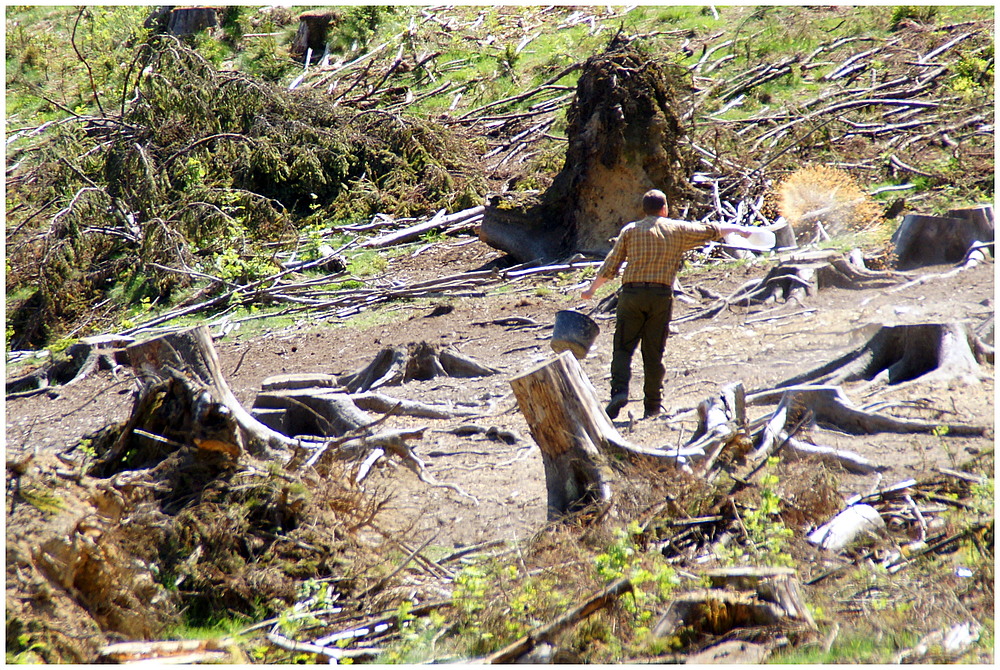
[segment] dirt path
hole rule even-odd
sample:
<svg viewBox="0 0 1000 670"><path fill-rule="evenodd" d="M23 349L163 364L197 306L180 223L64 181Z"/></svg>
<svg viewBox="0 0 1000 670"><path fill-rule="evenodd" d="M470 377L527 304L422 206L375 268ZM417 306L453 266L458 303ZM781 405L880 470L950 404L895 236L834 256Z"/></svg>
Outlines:
<svg viewBox="0 0 1000 670"><path fill-rule="evenodd" d="M428 426L425 438L414 446L436 480L456 485L478 501L478 505L448 488L430 487L405 468L391 462L378 468L364 486L392 495L383 523L386 530L407 530L417 538L450 548L495 539L524 538L545 524L545 487L541 459L512 395L508 380L553 355L547 343L555 311L580 305L579 290L564 278L546 276L514 283L492 295L393 305L390 322L361 328L310 318L285 331L247 338L236 337L218 344L224 372L239 400L249 408L264 379L273 374L303 372L345 373L364 367L382 347L421 341L454 349L500 370L496 376L474 379L436 379L380 389L387 395L475 410L482 414L458 420L394 418L389 427ZM977 327L993 314L993 265L983 265L945 279L935 279L902 291L826 289L804 302L761 308L734 308L716 317L679 323L667 346L664 416L641 421L641 379L632 378L631 403L614 424L630 440L652 448L682 443L694 427L692 420L674 418L729 383L741 380L748 390L762 389L830 360L863 343L877 325L961 320ZM7 451L12 454L31 446L46 450L73 444L83 435L128 415L132 406L129 372L106 373L53 393L7 403ZM933 436L884 434L860 438L824 430L812 436L818 443L852 450L890 468L881 475L884 483L915 477L937 465L953 465L991 445L991 438L937 438ZM911 384L882 390L872 399L851 396L859 405L876 400L895 404L895 414L933 420L991 424L993 420L993 380L978 383ZM384 279L406 282L479 268L499 253L467 239L438 244L414 258L405 255L391 262ZM683 282L725 295L744 282L767 273L764 262L751 265L713 264L685 275ZM600 336L582 365L605 402L607 395L613 318L603 315ZM520 438L512 445L483 433L461 436L448 432L467 424L513 432ZM839 474L839 487L844 495L870 490L879 475L862 476ZM515 316L533 320L538 327L506 327L493 322ZM704 307L677 302L675 320ZM750 408L751 420L770 412L768 407ZM924 275L948 268L925 268Z"/></svg>

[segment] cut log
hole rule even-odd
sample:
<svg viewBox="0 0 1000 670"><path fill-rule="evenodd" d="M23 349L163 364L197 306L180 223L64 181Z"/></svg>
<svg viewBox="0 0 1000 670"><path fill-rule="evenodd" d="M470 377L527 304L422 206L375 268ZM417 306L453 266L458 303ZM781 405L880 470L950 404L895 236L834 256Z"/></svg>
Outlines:
<svg viewBox="0 0 1000 670"><path fill-rule="evenodd" d="M964 259L969 248L976 242L989 242L994 240L994 225L992 205L976 208L953 210L944 217L924 215L907 215L893 237L898 269L906 270L925 266L959 262Z"/></svg>
<svg viewBox="0 0 1000 670"><path fill-rule="evenodd" d="M834 385L852 381L867 380L873 385L892 385L919 378L923 381L958 378L973 384L986 376L979 363L986 361L992 350L961 322L939 324L918 324L881 327L865 345L837 359L812 370L782 382L779 387L809 383Z"/></svg>
<svg viewBox="0 0 1000 670"><path fill-rule="evenodd" d="M238 430L232 435L237 445L242 444L254 456L271 458L275 456L271 448L283 449L295 446L297 442L259 422L236 399L223 375L208 326L198 326L185 330L172 333L131 345L126 350L145 393L163 378L187 379L194 388L200 386L205 394L197 395L204 409L198 410L206 415L214 413L231 416Z"/></svg>
<svg viewBox="0 0 1000 670"><path fill-rule="evenodd" d="M789 568L771 567L747 567L711 570L705 573L712 587L683 594L675 598L650 633L657 638L679 635L684 632L700 634L723 635L739 627L766 626L781 626L816 630L816 625L804 602L795 572Z"/></svg>
<svg viewBox="0 0 1000 670"><path fill-rule="evenodd" d="M833 552L840 552L854 544L862 536L885 532L885 524L878 512L869 505L857 504L849 507L841 512L829 522L819 527L807 536L807 540L812 544Z"/></svg>

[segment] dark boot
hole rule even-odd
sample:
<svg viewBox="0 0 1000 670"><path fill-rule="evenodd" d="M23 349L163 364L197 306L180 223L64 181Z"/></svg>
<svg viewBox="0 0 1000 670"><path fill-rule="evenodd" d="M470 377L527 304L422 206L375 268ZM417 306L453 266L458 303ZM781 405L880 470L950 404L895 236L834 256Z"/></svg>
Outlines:
<svg viewBox="0 0 1000 670"><path fill-rule="evenodd" d="M628 390L613 390L612 393L611 399L605 410L610 419L614 420L618 415L620 411L628 402Z"/></svg>
<svg viewBox="0 0 1000 670"><path fill-rule="evenodd" d="M644 402L644 418L650 418L659 415L662 411L662 405L658 402L654 403Z"/></svg>

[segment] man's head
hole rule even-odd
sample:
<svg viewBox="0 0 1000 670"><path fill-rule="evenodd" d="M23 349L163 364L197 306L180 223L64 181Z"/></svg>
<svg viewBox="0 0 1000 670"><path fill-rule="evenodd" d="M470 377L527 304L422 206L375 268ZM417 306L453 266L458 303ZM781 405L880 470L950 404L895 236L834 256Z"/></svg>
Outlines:
<svg viewBox="0 0 1000 670"><path fill-rule="evenodd" d="M648 216L661 214L667 205L667 200L665 195L661 190L654 189L646 192L643 197L643 211Z"/></svg>

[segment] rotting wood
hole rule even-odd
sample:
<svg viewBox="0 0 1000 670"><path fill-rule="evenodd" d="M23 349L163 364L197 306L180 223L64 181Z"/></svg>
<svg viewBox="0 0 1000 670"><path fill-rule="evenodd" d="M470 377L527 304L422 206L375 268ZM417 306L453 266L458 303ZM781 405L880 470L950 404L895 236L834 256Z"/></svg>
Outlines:
<svg viewBox="0 0 1000 670"><path fill-rule="evenodd" d="M126 349L136 375L146 391L172 369L175 374L183 374L194 383L203 387L211 400L202 411L206 413L212 411L230 415L239 430L233 437L244 445L253 455L273 457L272 448L288 449L296 445L296 441L272 429L258 421L239 403L222 374L220 363L207 326L198 326L134 344Z"/></svg>

